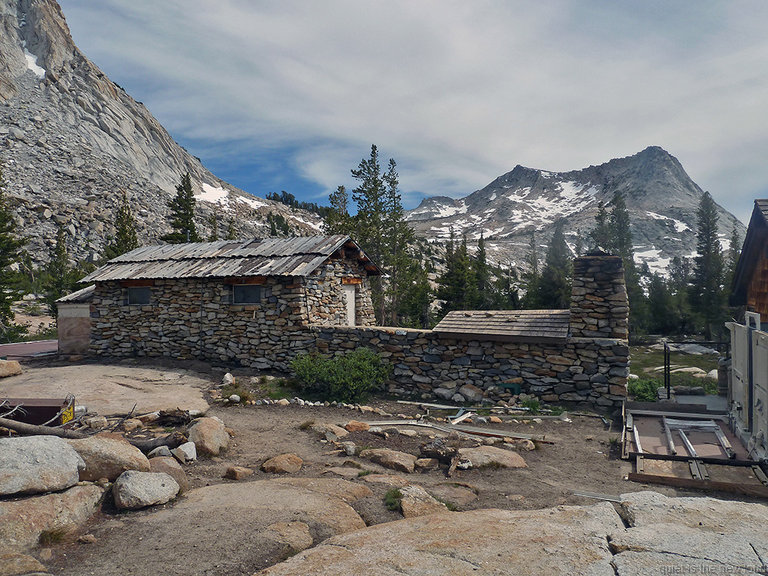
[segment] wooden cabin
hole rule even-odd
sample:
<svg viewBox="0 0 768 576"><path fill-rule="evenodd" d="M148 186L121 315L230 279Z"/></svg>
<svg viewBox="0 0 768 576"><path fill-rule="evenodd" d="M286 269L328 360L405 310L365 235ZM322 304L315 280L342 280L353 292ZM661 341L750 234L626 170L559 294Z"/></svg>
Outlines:
<svg viewBox="0 0 768 576"><path fill-rule="evenodd" d="M768 328L768 199L756 199L739 261L734 276L731 301L732 305L745 307L746 311L760 314L763 329Z"/></svg>

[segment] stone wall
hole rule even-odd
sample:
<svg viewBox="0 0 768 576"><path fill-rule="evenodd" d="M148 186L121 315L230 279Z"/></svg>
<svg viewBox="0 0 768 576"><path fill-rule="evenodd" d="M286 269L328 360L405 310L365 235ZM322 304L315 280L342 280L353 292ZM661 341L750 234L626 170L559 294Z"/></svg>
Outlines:
<svg viewBox="0 0 768 576"><path fill-rule="evenodd" d="M232 306L228 286L219 281L190 279L156 281L151 306L124 306L124 289L116 282L99 284L92 305L92 353L113 356L149 355L194 358L288 372L292 358L301 353L341 354L360 347L370 347L393 366L390 393L427 399L479 402L509 401L518 392L533 394L545 402L606 409L618 407L626 396L628 369L627 317L628 307L621 259L600 254L575 260L575 275L571 311L571 334L559 343L505 342L488 340L447 338L433 331L375 327L366 276L356 291L358 322L369 326L345 327L346 311L341 279L355 271L346 260L333 261L309 278L288 279L271 277L264 280L262 304L251 306Z"/></svg>

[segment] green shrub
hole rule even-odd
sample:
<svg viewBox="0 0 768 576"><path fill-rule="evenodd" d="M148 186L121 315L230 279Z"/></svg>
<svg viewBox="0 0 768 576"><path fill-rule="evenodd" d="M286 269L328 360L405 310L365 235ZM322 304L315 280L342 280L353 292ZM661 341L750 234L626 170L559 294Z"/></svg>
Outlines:
<svg viewBox="0 0 768 576"><path fill-rule="evenodd" d="M391 511L399 511L401 508L402 494L398 488L392 488L386 492L384 498L384 502L387 509Z"/></svg>
<svg viewBox="0 0 768 576"><path fill-rule="evenodd" d="M535 399L529 399L524 400L521 404L522 406L528 409L531 414L537 414L540 409L540 404L539 400Z"/></svg>
<svg viewBox="0 0 768 576"><path fill-rule="evenodd" d="M296 376L298 386L301 392L327 399L343 402L363 402L373 391L380 389L390 375L390 366L382 361L380 357L368 348L360 348L343 355L329 358L317 355L299 355L291 362L291 367Z"/></svg>
<svg viewBox="0 0 768 576"><path fill-rule="evenodd" d="M657 390L661 384L657 381L652 379L636 379L628 381L628 393L638 401L650 402L654 402L658 400L658 395Z"/></svg>

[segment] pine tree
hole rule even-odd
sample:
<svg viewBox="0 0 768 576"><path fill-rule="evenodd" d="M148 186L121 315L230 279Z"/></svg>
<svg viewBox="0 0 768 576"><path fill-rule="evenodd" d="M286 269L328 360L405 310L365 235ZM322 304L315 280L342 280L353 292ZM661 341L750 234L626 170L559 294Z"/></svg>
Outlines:
<svg viewBox="0 0 768 576"><path fill-rule="evenodd" d="M556 224L552 239L548 249L539 285L538 294L539 305L546 309L567 309L570 305L572 266L569 249L565 241L563 230L563 220L559 220Z"/></svg>
<svg viewBox="0 0 768 576"><path fill-rule="evenodd" d="M235 228L234 220L231 217L228 222L227 231L225 238L227 240L237 240L237 232Z"/></svg>
<svg viewBox="0 0 768 576"><path fill-rule="evenodd" d="M190 175L187 173L182 176L180 184L176 188L177 194L167 203L171 211L170 224L173 231L161 238L168 243L175 244L189 242L198 242L202 241L195 227L194 218L195 206L196 202L192 188Z"/></svg>
<svg viewBox="0 0 768 576"><path fill-rule="evenodd" d="M388 271L389 277L386 284L385 305L385 312L389 317L391 325L398 325L400 317L406 313L401 304L407 292L412 289L416 276L417 269L413 264L414 259L409 255L408 250L415 242L415 234L406 221L399 188L399 178L394 159L390 159L387 172L382 176L385 184L385 198L384 207L385 213L384 224L386 232L386 257L382 260Z"/></svg>
<svg viewBox="0 0 768 576"><path fill-rule="evenodd" d="M608 245L612 253L621 257L624 266L626 286L630 310L629 326L631 334L636 334L644 330L647 323L647 300L641 285L641 278L634 260L634 253L630 223L630 217L623 194L617 190L610 204L609 228L610 238Z"/></svg>
<svg viewBox="0 0 768 576"><path fill-rule="evenodd" d="M211 212L208 219L208 225L210 229L208 240L210 242L214 242L219 240L218 231L218 222L217 217L215 212Z"/></svg>
<svg viewBox="0 0 768 576"><path fill-rule="evenodd" d="M525 260L527 270L523 275L526 292L522 302L524 308L529 309L539 309L539 288L541 280L539 269L539 256L535 230L532 230L530 234L528 251Z"/></svg>
<svg viewBox="0 0 768 576"><path fill-rule="evenodd" d="M50 255L49 262L45 269L45 273L46 279L44 283L45 295L44 300L48 306L49 310L55 318L58 314L56 300L70 292L77 280L76 275L76 271L71 265L68 251L66 243L66 234L64 228L60 225L57 231L56 243Z"/></svg>
<svg viewBox="0 0 768 576"><path fill-rule="evenodd" d="M722 289L723 277L723 261L718 233L718 219L717 208L710 194L706 191L701 200L697 213L697 255L695 259L691 297L691 301L694 311L700 319L705 338L710 339L714 329L720 332L723 318L725 301Z"/></svg>
<svg viewBox="0 0 768 576"><path fill-rule="evenodd" d="M16 236L16 224L6 199L4 191L4 183L2 171L2 164L0 164L0 342L8 342L25 333L25 328L14 323L14 316L11 309L11 304L20 296L15 288L14 275L10 267L21 259L21 253L25 242Z"/></svg>
<svg viewBox="0 0 768 576"><path fill-rule="evenodd" d="M726 292L730 295L736 270L741 253L742 242L736 225L734 225L729 241L727 256L726 270L724 284Z"/></svg>
<svg viewBox="0 0 768 576"><path fill-rule="evenodd" d="M405 326L426 329L432 327L432 315L431 311L432 291L429 281L427 268L421 265L420 261L416 260L414 264L415 269L413 274L414 278L410 287L403 296L402 305Z"/></svg>
<svg viewBox="0 0 768 576"><path fill-rule="evenodd" d="M479 309L492 309L495 303L494 292L490 277L490 268L487 260L487 256L483 231L482 230L477 245L477 250L475 256L472 261L472 268L476 284L477 301L475 306Z"/></svg>
<svg viewBox="0 0 768 576"><path fill-rule="evenodd" d="M593 248L607 252L611 252L613 247L612 231L609 220L609 215L605 203L601 201L598 204L598 211L595 218L595 227L589 234Z"/></svg>
<svg viewBox="0 0 768 576"><path fill-rule="evenodd" d="M349 214L349 197L345 187L342 185L337 187L336 191L332 192L329 197L330 209L325 219L324 230L326 234L333 235L351 235L353 232L353 222L352 218Z"/></svg>
<svg viewBox="0 0 768 576"><path fill-rule="evenodd" d="M110 260L139 247L136 228L136 221L133 215L128 197L127 192L123 190L120 204L118 208L115 220L115 233L114 237L108 239L108 243L104 250L104 260Z"/></svg>
<svg viewBox="0 0 768 576"><path fill-rule="evenodd" d="M466 236L464 236L460 245L456 248L454 234L451 228L451 235L446 250L446 265L443 273L438 280L437 298L443 301L441 308L441 316L453 310L470 310L475 308L477 297L476 282L472 270L469 256L467 251Z"/></svg>
<svg viewBox="0 0 768 576"><path fill-rule="evenodd" d="M385 187L378 158L378 151L376 146L372 145L369 159L362 158L357 169L352 169L351 174L358 182L358 186L352 191L352 197L357 206L354 229L356 239L361 246L372 259L386 270L384 263L385 255ZM381 277L371 278L371 293L376 319L379 324L383 323L385 303Z"/></svg>

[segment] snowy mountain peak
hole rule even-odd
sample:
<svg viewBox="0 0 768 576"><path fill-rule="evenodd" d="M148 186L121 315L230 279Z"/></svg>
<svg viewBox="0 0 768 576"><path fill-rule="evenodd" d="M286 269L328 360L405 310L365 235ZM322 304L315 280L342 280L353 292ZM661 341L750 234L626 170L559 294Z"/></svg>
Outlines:
<svg viewBox="0 0 768 576"><path fill-rule="evenodd" d="M527 251L531 232L535 231L541 244L546 244L557 221L564 218L566 239L573 250L578 240L586 241L588 232L593 228L599 202L609 202L618 190L624 194L632 222L632 231L638 263L647 263L652 270L662 271L674 256L691 256L695 250L696 210L703 191L692 181L676 158L659 146L651 146L636 154L580 170L567 172L553 172L516 165L513 170L498 177L485 187L460 200L443 197L426 198L407 217L418 234L432 240L445 241L452 230L457 237L466 234L469 240L476 240L482 231L487 241L489 255L498 263L520 265ZM735 225L744 235L744 226L731 214L719 207L721 234L725 240Z"/></svg>

